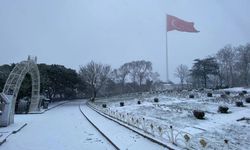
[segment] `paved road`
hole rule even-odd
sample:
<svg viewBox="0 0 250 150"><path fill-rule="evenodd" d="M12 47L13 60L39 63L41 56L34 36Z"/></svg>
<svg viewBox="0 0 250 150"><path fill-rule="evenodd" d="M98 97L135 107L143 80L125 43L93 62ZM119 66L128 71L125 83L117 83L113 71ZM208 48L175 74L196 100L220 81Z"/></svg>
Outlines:
<svg viewBox="0 0 250 150"><path fill-rule="evenodd" d="M9 137L7 142L0 146L0 150L98 150L103 150L107 149L110 150L114 149L110 143L87 121L79 111L79 106L82 102L78 101L74 101L63 105L53 109L43 114L23 115L15 115L15 122L25 122L29 124L18 133Z"/></svg>

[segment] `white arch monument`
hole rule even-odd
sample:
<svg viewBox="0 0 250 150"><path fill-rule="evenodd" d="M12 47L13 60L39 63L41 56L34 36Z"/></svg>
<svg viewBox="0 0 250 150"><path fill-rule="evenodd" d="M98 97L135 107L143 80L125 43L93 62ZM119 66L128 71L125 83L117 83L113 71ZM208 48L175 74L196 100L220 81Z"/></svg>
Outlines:
<svg viewBox="0 0 250 150"><path fill-rule="evenodd" d="M0 93L0 97L4 103L4 107L3 108L2 113L0 116L0 126L7 126L10 124L14 123L15 105L18 93L22 82L27 74L30 74L32 81L32 90L31 101L29 109L29 112L39 111L40 89L40 76L37 64L37 57L31 58L29 55L28 60L16 64L16 65L11 72L6 82L2 93Z"/></svg>

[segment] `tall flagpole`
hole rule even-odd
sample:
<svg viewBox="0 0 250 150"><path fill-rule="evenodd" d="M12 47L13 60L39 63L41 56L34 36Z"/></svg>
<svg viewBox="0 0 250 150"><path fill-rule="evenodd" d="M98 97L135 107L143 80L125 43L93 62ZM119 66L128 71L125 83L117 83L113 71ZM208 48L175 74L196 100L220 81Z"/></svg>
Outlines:
<svg viewBox="0 0 250 150"><path fill-rule="evenodd" d="M167 20L168 20L166 15L166 82L169 82L169 78L168 65L168 40L167 36L168 28L167 29L168 25Z"/></svg>

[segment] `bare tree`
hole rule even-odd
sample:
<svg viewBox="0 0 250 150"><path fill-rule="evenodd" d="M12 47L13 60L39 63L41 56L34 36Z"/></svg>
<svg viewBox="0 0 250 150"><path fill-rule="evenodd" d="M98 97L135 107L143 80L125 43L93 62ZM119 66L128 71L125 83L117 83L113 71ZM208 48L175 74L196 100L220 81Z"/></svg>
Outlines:
<svg viewBox="0 0 250 150"><path fill-rule="evenodd" d="M135 84L134 85L136 84L136 79L138 71L137 62L135 61L133 61L129 63L129 65L130 75L129 73L131 81Z"/></svg>
<svg viewBox="0 0 250 150"><path fill-rule="evenodd" d="M234 79L234 75L233 71L235 63L235 52L231 45L228 45L226 46L220 50L219 50L217 54L216 53L217 60L219 64L221 82L224 81L226 85L232 87L234 83L233 84Z"/></svg>
<svg viewBox="0 0 250 150"><path fill-rule="evenodd" d="M137 74L137 79L139 83L139 86L141 86L143 82L147 80L147 78L148 80L152 72L152 63L150 61L146 61L142 60L143 61L138 61L137 64L138 69L136 70L138 71Z"/></svg>
<svg viewBox="0 0 250 150"><path fill-rule="evenodd" d="M157 72L152 72L150 75L151 80L154 82L161 82L160 79L160 74Z"/></svg>
<svg viewBox="0 0 250 150"><path fill-rule="evenodd" d="M94 98L95 100L97 94L101 88L105 85L108 79L109 75L111 71L111 67L109 65L105 65L100 63L98 64L92 61L91 62L84 66L81 66L80 68L80 72L79 72L82 79L87 83L87 86L90 90L92 95L92 99L94 102Z"/></svg>
<svg viewBox="0 0 250 150"><path fill-rule="evenodd" d="M142 60L140 61L134 61L123 64L120 68L116 69L113 70L112 75L112 79L116 84L118 89L119 88L120 89L120 93L122 93L127 92L132 90L133 92L138 91L144 91L149 90L154 83L155 82L159 82L159 74L155 72L154 74L152 71L152 63L149 61Z"/></svg>
<svg viewBox="0 0 250 150"><path fill-rule="evenodd" d="M180 65L176 68L175 76L180 79L180 82L183 89L184 80L185 81L186 80L189 74L189 70L187 66L182 64Z"/></svg>
<svg viewBox="0 0 250 150"><path fill-rule="evenodd" d="M130 63L129 64L130 73L131 79L134 83L138 83L141 88L142 83L146 81L150 76L152 73L152 63L149 61L142 60L140 61L134 61Z"/></svg>
<svg viewBox="0 0 250 150"><path fill-rule="evenodd" d="M250 82L250 76L249 78L250 70L250 45L249 43L244 46L240 46L236 48L237 52L237 58L238 56L237 61L238 59L237 66L237 70L238 70L240 74L240 78L242 79L242 84L246 86L248 86Z"/></svg>
<svg viewBox="0 0 250 150"><path fill-rule="evenodd" d="M124 90L125 82L126 82L126 78L130 72L129 63L126 63L122 65L118 70L118 77L120 78L120 82L122 86L122 92Z"/></svg>
<svg viewBox="0 0 250 150"><path fill-rule="evenodd" d="M161 87L161 82L159 73L157 72L152 72L150 75L150 79L152 83L149 88L148 86L147 89L151 90L154 89L156 90L160 85Z"/></svg>

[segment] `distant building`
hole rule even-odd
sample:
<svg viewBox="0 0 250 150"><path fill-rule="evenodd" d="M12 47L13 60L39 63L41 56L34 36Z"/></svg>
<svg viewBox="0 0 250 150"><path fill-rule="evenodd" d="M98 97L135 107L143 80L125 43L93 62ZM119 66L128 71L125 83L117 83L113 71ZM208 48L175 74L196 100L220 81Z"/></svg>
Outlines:
<svg viewBox="0 0 250 150"><path fill-rule="evenodd" d="M164 89L162 90L172 90L176 88L175 84L171 81L167 81L169 82L162 82L163 86Z"/></svg>

